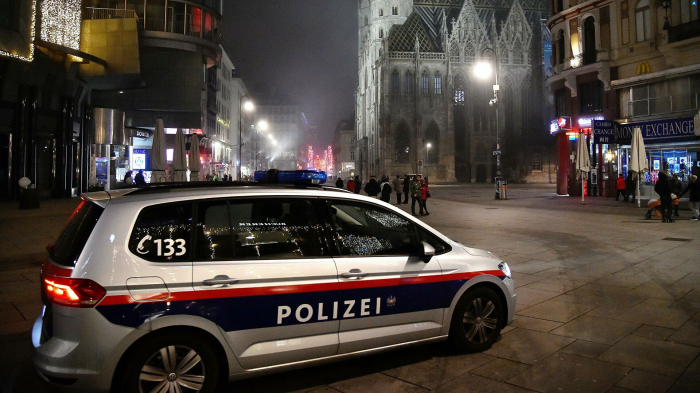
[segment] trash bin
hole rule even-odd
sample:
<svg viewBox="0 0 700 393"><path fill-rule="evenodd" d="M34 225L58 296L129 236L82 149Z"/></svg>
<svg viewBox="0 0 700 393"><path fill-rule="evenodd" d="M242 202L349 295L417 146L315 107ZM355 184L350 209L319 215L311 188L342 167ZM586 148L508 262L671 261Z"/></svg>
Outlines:
<svg viewBox="0 0 700 393"><path fill-rule="evenodd" d="M39 190L35 188L26 188L28 189L21 188L19 195L19 209L38 209L40 206Z"/></svg>
<svg viewBox="0 0 700 393"><path fill-rule="evenodd" d="M495 188L496 186L495 195L495 199L499 200L503 200L507 199L506 193L507 191L507 184L506 180L501 177L496 177L494 178Z"/></svg>

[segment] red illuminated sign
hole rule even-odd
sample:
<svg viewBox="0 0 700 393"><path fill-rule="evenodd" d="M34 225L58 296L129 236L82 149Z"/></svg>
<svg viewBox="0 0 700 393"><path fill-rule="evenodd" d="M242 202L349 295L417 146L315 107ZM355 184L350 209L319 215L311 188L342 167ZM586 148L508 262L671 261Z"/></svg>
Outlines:
<svg viewBox="0 0 700 393"><path fill-rule="evenodd" d="M571 121L571 117L565 116L557 118L557 124L560 130L569 130L572 128Z"/></svg>

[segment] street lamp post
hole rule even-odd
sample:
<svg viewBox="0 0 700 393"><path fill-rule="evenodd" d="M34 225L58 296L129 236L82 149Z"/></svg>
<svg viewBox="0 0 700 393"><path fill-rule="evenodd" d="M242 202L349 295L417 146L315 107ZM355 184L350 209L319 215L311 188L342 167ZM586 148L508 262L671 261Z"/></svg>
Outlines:
<svg viewBox="0 0 700 393"><path fill-rule="evenodd" d="M242 166L242 148L243 144L242 139L242 117L243 109L249 112L254 110L254 105L250 100L246 100L244 104L243 98L249 98L245 95L240 97L239 104L239 129L238 152L238 178L239 182L242 178L242 174L241 172Z"/></svg>
<svg viewBox="0 0 700 393"><path fill-rule="evenodd" d="M495 72L495 83L493 87L494 98L489 101L489 105L495 107L496 121L496 149L493 153L496 157L496 181L498 189L496 195L496 199L506 199L505 192L505 181L503 186L499 183L504 180L501 179L501 154L500 139L499 116L499 100L498 93L500 89L498 76L500 64L498 52L491 47L483 48L481 55L483 57L486 52L489 51L493 53L495 61L494 74ZM475 72L479 78L485 79L489 77L491 72L491 64L483 61L475 65Z"/></svg>
<svg viewBox="0 0 700 393"><path fill-rule="evenodd" d="M432 144L431 143L427 143L426 148L426 167L428 166L429 162L429 151L432 146Z"/></svg>

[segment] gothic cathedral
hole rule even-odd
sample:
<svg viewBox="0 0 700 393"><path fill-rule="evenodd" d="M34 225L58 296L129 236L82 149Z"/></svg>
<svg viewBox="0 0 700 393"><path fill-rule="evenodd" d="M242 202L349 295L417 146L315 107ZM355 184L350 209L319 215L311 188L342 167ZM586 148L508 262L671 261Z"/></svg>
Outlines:
<svg viewBox="0 0 700 393"><path fill-rule="evenodd" d="M359 76L356 94L356 168L364 180L371 175L390 176L417 173L428 175L432 182L492 182L496 172L496 154L501 153L501 173L510 181L546 182L552 142L548 130L552 102L545 94L544 78L549 34L544 23L549 15L549 5L547 0L359 0ZM498 103L489 103L494 97L495 72L476 74L475 64L485 60L495 67L496 59L499 64Z"/></svg>

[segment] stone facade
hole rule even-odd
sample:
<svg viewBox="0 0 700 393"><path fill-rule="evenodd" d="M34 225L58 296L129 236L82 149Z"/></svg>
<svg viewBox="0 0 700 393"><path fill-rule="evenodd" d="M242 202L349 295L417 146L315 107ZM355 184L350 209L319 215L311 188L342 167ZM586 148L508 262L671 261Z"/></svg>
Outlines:
<svg viewBox="0 0 700 393"><path fill-rule="evenodd" d="M548 133L546 121L551 105L545 97L543 43L551 39L544 24L549 12L547 1L501 1L505 9L488 0L440 0L430 1L362 0L359 4L359 77L356 97L357 171L363 177L421 172L438 181L491 182L496 171L496 122L502 155L502 171L511 181L548 178L531 172L541 172L543 167L531 163L548 161L550 149L546 144ZM493 96L494 75L482 81L475 76L474 65L481 60L494 62L495 50L499 54L499 111L488 105Z"/></svg>

